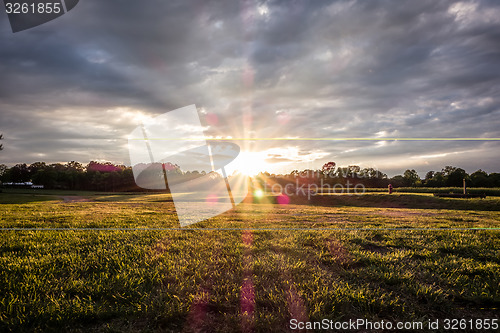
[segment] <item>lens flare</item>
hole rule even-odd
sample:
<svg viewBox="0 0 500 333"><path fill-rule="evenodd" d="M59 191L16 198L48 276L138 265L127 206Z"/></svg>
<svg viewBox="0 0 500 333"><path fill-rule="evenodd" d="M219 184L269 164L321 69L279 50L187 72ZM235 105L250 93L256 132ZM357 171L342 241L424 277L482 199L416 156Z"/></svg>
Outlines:
<svg viewBox="0 0 500 333"><path fill-rule="evenodd" d="M290 198L285 194L281 194L276 197L276 199L277 203L281 205L285 205L289 204L290 200Z"/></svg>
<svg viewBox="0 0 500 333"><path fill-rule="evenodd" d="M258 198L262 198L264 196L264 192L261 190L259 189L254 191L254 196Z"/></svg>

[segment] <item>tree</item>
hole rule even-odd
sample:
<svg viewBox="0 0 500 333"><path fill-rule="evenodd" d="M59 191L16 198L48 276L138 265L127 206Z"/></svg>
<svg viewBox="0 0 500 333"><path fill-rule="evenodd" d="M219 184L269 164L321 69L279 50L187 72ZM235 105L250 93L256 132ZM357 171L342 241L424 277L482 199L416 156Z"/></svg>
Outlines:
<svg viewBox="0 0 500 333"><path fill-rule="evenodd" d="M362 178L375 179L383 179L387 178L387 175L376 169L369 167L371 168L363 168L365 169L361 170L360 175Z"/></svg>
<svg viewBox="0 0 500 333"><path fill-rule="evenodd" d="M346 167L338 167L335 173L338 179L339 178L347 178L349 175L349 169Z"/></svg>
<svg viewBox="0 0 500 333"><path fill-rule="evenodd" d="M0 151L3 150L3 146L4 145L0 144ZM3 136L1 133L0 135L0 140L4 139L3 138Z"/></svg>
<svg viewBox="0 0 500 333"><path fill-rule="evenodd" d="M437 173L434 171L428 171L425 176L424 181L425 186L432 187L436 187L437 185L436 177L438 173Z"/></svg>
<svg viewBox="0 0 500 333"><path fill-rule="evenodd" d="M463 184L463 179L469 178L465 170L456 167L446 166L443 170L446 180L446 186L455 187L461 187Z"/></svg>
<svg viewBox="0 0 500 333"><path fill-rule="evenodd" d="M28 168L31 175L32 173L32 175L36 173L40 170L44 170L48 167L47 166L45 162L34 162L36 163L32 163Z"/></svg>
<svg viewBox="0 0 500 333"><path fill-rule="evenodd" d="M419 177L417 172L414 169L410 170L409 169L404 172L403 177L405 181L405 185L407 186L411 186L412 187L417 185L417 183L420 183L420 177Z"/></svg>
<svg viewBox="0 0 500 333"><path fill-rule="evenodd" d="M329 176L332 174L333 174L336 164L335 162L331 161L326 163L322 166L322 172L324 176Z"/></svg>
<svg viewBox="0 0 500 333"><path fill-rule="evenodd" d="M74 161L72 161L66 164L65 177L67 180L70 189L76 189L82 181L84 176L83 171L84 173L84 167L81 163Z"/></svg>
<svg viewBox="0 0 500 333"><path fill-rule="evenodd" d="M488 187L490 184L488 177L488 174L484 171L480 169L470 175L471 182L472 184L471 185L475 187Z"/></svg>
<svg viewBox="0 0 500 333"><path fill-rule="evenodd" d="M362 182L365 186L372 187L386 187L388 183L387 180L387 175L378 170L374 168L368 167L370 168L366 168L362 169L359 175L360 179L362 179L361 184Z"/></svg>
<svg viewBox="0 0 500 333"><path fill-rule="evenodd" d="M406 186L406 181L404 177L400 175L396 175L390 179L390 182L393 187L399 187Z"/></svg>
<svg viewBox="0 0 500 333"><path fill-rule="evenodd" d="M489 179L489 187L500 187L500 173L490 173L488 177Z"/></svg>
<svg viewBox="0 0 500 333"><path fill-rule="evenodd" d="M355 165L351 165L347 167L341 167L337 168L336 173L337 177L340 178L352 178L359 177L360 175L361 170L360 166Z"/></svg>
<svg viewBox="0 0 500 333"><path fill-rule="evenodd" d="M5 176L6 176L8 171L8 167L4 164L0 164L0 182L4 181Z"/></svg>
<svg viewBox="0 0 500 333"><path fill-rule="evenodd" d="M19 183L23 182L27 182L31 180L29 169L27 165L23 163L24 164L18 164L11 168L10 168L9 172L10 172L11 181Z"/></svg>
<svg viewBox="0 0 500 333"><path fill-rule="evenodd" d="M354 165L350 165L349 167L348 165L349 173L349 177L353 178L358 177L359 177L361 169L360 166Z"/></svg>
<svg viewBox="0 0 500 333"><path fill-rule="evenodd" d="M58 175L56 170L51 166L46 165L43 168L41 164L38 164L38 167L32 165L31 164L29 168L33 170L31 175L33 183L38 185L42 185L46 188L52 188L56 187Z"/></svg>
<svg viewBox="0 0 500 333"><path fill-rule="evenodd" d="M446 177L447 177L453 172L457 169L457 167L451 166L445 166L442 170L442 172L445 178Z"/></svg>
<svg viewBox="0 0 500 333"><path fill-rule="evenodd" d="M430 180L434 177L435 173L435 171L428 171L426 174L424 179L426 182Z"/></svg>
<svg viewBox="0 0 500 333"><path fill-rule="evenodd" d="M84 170L84 166L80 163L75 161L71 161L66 164L66 168L69 170L71 170L77 172L83 172Z"/></svg>
<svg viewBox="0 0 500 333"><path fill-rule="evenodd" d="M444 172L435 172L432 178L429 182L428 186L435 187L440 187L445 186L445 183L446 179L443 173Z"/></svg>

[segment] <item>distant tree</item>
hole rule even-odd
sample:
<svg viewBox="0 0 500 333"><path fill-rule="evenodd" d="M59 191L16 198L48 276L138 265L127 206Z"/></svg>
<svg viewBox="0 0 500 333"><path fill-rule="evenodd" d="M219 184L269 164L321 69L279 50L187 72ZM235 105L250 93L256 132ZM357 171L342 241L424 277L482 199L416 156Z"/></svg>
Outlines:
<svg viewBox="0 0 500 333"><path fill-rule="evenodd" d="M488 177L489 179L489 187L500 187L500 173L490 173Z"/></svg>
<svg viewBox="0 0 500 333"><path fill-rule="evenodd" d="M428 171L425 176L424 181L426 182L430 180L434 177L435 171Z"/></svg>
<svg viewBox="0 0 500 333"><path fill-rule="evenodd" d="M86 167L87 172L91 171L106 172L111 172L120 170L121 168L109 162L99 163L101 162L91 161ZM78 162L73 162L76 163Z"/></svg>
<svg viewBox="0 0 500 333"><path fill-rule="evenodd" d="M350 165L352 166L348 166L349 172L349 177L353 178L355 177L359 177L361 169L360 166L354 165Z"/></svg>
<svg viewBox="0 0 500 333"><path fill-rule="evenodd" d="M34 162L36 163L32 163L28 168L31 175L35 174L40 170L44 170L48 167L47 166L45 162Z"/></svg>
<svg viewBox="0 0 500 333"><path fill-rule="evenodd" d="M48 167L45 162L35 162L28 166L28 168L32 182L33 182L38 185L43 185L48 188L49 188L48 184L46 181L47 169Z"/></svg>
<svg viewBox="0 0 500 333"><path fill-rule="evenodd" d="M66 164L66 169L64 172L67 185L70 189L75 189L79 188L81 183L83 182L84 176L84 166L80 163L75 161L71 161Z"/></svg>
<svg viewBox="0 0 500 333"><path fill-rule="evenodd" d="M423 182L425 186L430 187L435 187L435 182L434 177L436 176L436 172L434 171L428 171L425 176Z"/></svg>
<svg viewBox="0 0 500 333"><path fill-rule="evenodd" d="M4 145L0 144L0 151L3 150L3 146ZM3 138L3 134L0 134L0 140L4 139Z"/></svg>
<svg viewBox="0 0 500 333"><path fill-rule="evenodd" d="M489 175L484 171L480 169L470 175L471 186L478 187L486 187L490 186L489 177Z"/></svg>
<svg viewBox="0 0 500 333"><path fill-rule="evenodd" d="M181 172L180 166L176 164L174 164L170 162L165 162L167 163L163 163L163 169L167 172L174 172L178 173Z"/></svg>
<svg viewBox="0 0 500 333"><path fill-rule="evenodd" d="M38 162L31 165L30 166L31 171L31 175L33 183L38 185L42 185L46 188L52 188L56 187L58 178L58 174L56 170L50 165L46 165L42 162Z"/></svg>
<svg viewBox="0 0 500 333"><path fill-rule="evenodd" d="M387 178L387 175L380 171L376 169L372 168L363 168L365 169L361 170L360 175L363 177L361 178L376 179L383 179Z"/></svg>
<svg viewBox="0 0 500 333"><path fill-rule="evenodd" d="M445 180L446 186L455 187L461 187L463 184L463 179L467 179L468 178L468 174L464 170L460 168L447 166L443 170L443 174L445 175L446 181Z"/></svg>
<svg viewBox="0 0 500 333"><path fill-rule="evenodd" d="M84 167L81 163L75 161L71 161L66 164L67 169L73 170L77 172L83 172L85 168Z"/></svg>
<svg viewBox="0 0 500 333"><path fill-rule="evenodd" d="M306 179L313 179L317 177L317 173L313 170L310 169L306 169L302 171L298 174L303 178ZM265 174L267 173L267 176L269 176L269 172L268 174L266 171Z"/></svg>
<svg viewBox="0 0 500 333"><path fill-rule="evenodd" d="M399 187L406 186L406 182L405 178L401 175L396 175L389 180L392 186L395 187Z"/></svg>
<svg viewBox="0 0 500 333"><path fill-rule="evenodd" d="M440 187L445 186L446 179L443 173L444 172L435 172L435 173L432 179L433 184L432 186L436 187Z"/></svg>
<svg viewBox="0 0 500 333"><path fill-rule="evenodd" d="M321 170L324 176L328 176L333 175L334 170L336 165L336 163L332 161L326 163L322 166L322 170Z"/></svg>
<svg viewBox="0 0 500 333"><path fill-rule="evenodd" d="M442 186L451 186L448 180L450 176L450 175L458 168L450 165L446 165L441 171L441 172L443 175L445 184Z"/></svg>
<svg viewBox="0 0 500 333"><path fill-rule="evenodd" d="M347 167L338 167L335 173L338 178L352 178L360 176L361 169L359 166L355 165L351 165Z"/></svg>
<svg viewBox="0 0 500 333"><path fill-rule="evenodd" d="M365 186L372 187L386 187L388 183L387 176L386 174L376 169L372 168L365 168L361 170L360 175L359 175L361 180L362 178L361 184L362 182Z"/></svg>
<svg viewBox="0 0 500 333"><path fill-rule="evenodd" d="M345 178L349 177L349 168L345 167L338 167L335 173L338 178Z"/></svg>
<svg viewBox="0 0 500 333"><path fill-rule="evenodd" d="M410 186L412 187L417 185L421 181L419 176L417 172L414 169L410 170L409 169L404 172L403 176L405 183L406 186Z"/></svg>
<svg viewBox="0 0 500 333"><path fill-rule="evenodd" d="M5 180L6 176L9 169L5 164L0 164L0 182L6 181Z"/></svg>
<svg viewBox="0 0 500 333"><path fill-rule="evenodd" d="M457 169L457 167L451 166L445 166L442 170L442 172L445 178L446 177L447 177L453 172Z"/></svg>
<svg viewBox="0 0 500 333"><path fill-rule="evenodd" d="M119 191L126 191L135 190L138 188L135 182L132 169L133 168L129 167L123 170L121 176L120 187Z"/></svg>
<svg viewBox="0 0 500 333"><path fill-rule="evenodd" d="M29 169L27 165L23 163L24 164L18 164L9 169L10 177L11 181L16 182L26 182L31 180L30 173Z"/></svg>

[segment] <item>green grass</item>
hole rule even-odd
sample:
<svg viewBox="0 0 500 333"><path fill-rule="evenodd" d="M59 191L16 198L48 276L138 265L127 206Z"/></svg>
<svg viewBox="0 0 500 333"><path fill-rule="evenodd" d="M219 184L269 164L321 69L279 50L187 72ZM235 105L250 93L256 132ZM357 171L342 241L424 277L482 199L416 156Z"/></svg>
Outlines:
<svg viewBox="0 0 500 333"><path fill-rule="evenodd" d="M302 309L309 320L366 318L371 320L414 321L441 318L496 318L500 304L500 210L500 198L460 200L416 194L368 194L364 196L328 196L310 205L302 203L281 206L268 203L246 203L217 217L196 225L196 227L252 228L253 242L248 249L242 244L242 230L91 230L95 228L169 228L179 226L169 194L71 193L61 191L36 193L0 193L0 228L90 228L85 230L1 230L0 246L0 331L98 331L109 332L162 331L186 331L194 321L191 312L202 298L204 316L199 325L200 331L221 332L241 331L242 317L240 303L243 278L250 276L253 284L255 308L252 320L255 331L286 331L291 317ZM92 200L88 202L64 202L62 196L77 195ZM486 229L455 230L451 228L490 228ZM293 299L300 300L301 306L293 307Z"/></svg>

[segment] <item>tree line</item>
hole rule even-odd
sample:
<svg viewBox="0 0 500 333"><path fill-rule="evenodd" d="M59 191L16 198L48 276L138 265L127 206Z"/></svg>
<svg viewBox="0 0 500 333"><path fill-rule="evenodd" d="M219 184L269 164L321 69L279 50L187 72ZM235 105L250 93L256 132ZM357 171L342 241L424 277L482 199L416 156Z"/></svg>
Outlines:
<svg viewBox="0 0 500 333"><path fill-rule="evenodd" d="M0 180L1 184L12 183L16 184L30 182L36 185L43 185L45 189L81 190L119 192L128 191L148 191L138 186L135 181L132 167L105 162L92 161L86 165L74 161L66 163L47 164L43 162L38 162L28 165L24 163L15 165L10 168L0 163ZM171 181L178 182L188 181L207 174L203 171L182 172L177 165L156 163L152 167L145 166L145 170L140 170L140 165L136 166L141 172L139 184L165 184L168 191L168 185L164 178L164 174L168 174ZM215 172L210 172L208 179L199 186L208 186L223 176ZM157 164L160 167L153 167Z"/></svg>
<svg viewBox="0 0 500 333"><path fill-rule="evenodd" d="M93 191L117 191L138 190L135 184L131 168L121 165L115 165L111 163L102 163L93 161L85 165L74 161L63 164L61 163L47 164L44 162L37 162L29 165L22 163L9 168L4 165L0 165L0 181L3 183L18 183L31 182L37 185L42 185L48 189L92 190Z"/></svg>
<svg viewBox="0 0 500 333"><path fill-rule="evenodd" d="M292 181L300 184L314 184L333 187L338 184L344 186L348 184L352 186L359 184L369 187L379 188L386 187L390 184L394 187L462 187L464 178L468 187L500 187L500 173L488 173L480 169L470 174L461 168L452 166L445 166L441 171L428 171L422 179L414 169L408 169L401 175L397 175L393 177L389 177L384 173L379 170L372 168L362 168L356 165L344 167L336 167L335 162L329 162L324 164L322 168L317 170L306 169L301 171L295 170L288 174L270 174L266 172L258 174L257 179L261 180L270 179L277 183L284 185L288 182Z"/></svg>
<svg viewBox="0 0 500 333"><path fill-rule="evenodd" d="M390 184L395 187L461 187L465 178L469 187L500 187L500 173L488 173L480 169L468 175L464 169L452 166L446 166L440 171L430 171L426 173L425 178L421 178L415 170L407 170L401 175L397 175L389 178L386 174L373 168L360 168L359 166L337 167L333 161L324 164L322 168L317 170L294 170L287 174L270 174L266 172L261 173L254 178L258 180L267 179L283 185L292 182L334 186L336 184L345 185L349 183L353 186L357 184L362 184L367 187L386 187ZM0 183L17 183L30 182L48 189L58 189L104 191L141 191L145 190L136 185L131 167L123 165L118 165L108 162L100 162L92 161L86 165L73 161L66 163L47 164L43 161L30 164L18 164L11 167L0 164ZM169 179L175 179L179 181L191 180L207 174L203 171L183 172L174 164L167 167L163 166L164 173L170 174ZM154 173L149 176L160 181L164 181L162 168L150 168ZM218 173L210 172L210 176L214 180L221 177Z"/></svg>

